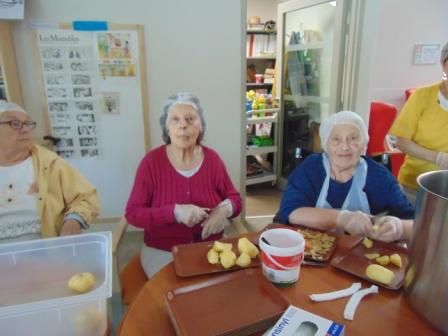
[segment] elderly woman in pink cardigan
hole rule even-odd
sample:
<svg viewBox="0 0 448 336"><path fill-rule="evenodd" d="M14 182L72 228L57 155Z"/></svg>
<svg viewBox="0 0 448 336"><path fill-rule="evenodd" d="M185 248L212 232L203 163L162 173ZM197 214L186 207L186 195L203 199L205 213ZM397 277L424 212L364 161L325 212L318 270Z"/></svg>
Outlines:
<svg viewBox="0 0 448 336"><path fill-rule="evenodd" d="M238 216L241 210L241 196L232 184L223 161L215 151L201 144L205 130L203 111L198 98L189 93L179 93L169 97L164 106L163 114L160 120L165 144L149 152L140 163L126 209L126 218L129 223L144 230L144 245L141 251L141 262L147 276L151 277L162 267L172 260L171 248L176 245L202 241L219 239L230 222L229 218Z"/></svg>

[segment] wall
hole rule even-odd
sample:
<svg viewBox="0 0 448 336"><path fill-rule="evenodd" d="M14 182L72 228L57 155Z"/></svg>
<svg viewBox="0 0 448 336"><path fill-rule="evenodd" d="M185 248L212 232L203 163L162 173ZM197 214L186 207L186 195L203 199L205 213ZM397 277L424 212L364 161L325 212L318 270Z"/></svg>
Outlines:
<svg viewBox="0 0 448 336"><path fill-rule="evenodd" d="M75 1L43 0L26 1L25 20L14 22L13 31L25 107L40 124L35 134L40 138L44 135L42 111L44 104L43 94L39 87L36 58L31 51L32 37L30 23L47 23L70 22L74 20L104 20L115 23L143 24L145 29L146 66L147 72L150 121L149 129L151 148L161 144L161 130L158 122L161 112L162 103L167 96L177 91L192 91L201 98L205 112L207 127L205 139L206 144L217 150L227 164L230 175L236 187L242 190L243 136L242 110L244 105L243 86L245 70L241 60L245 53L245 37L242 33L246 17L244 0L219 2L204 0L185 1L179 0L130 0L125 2L117 0ZM135 176L127 176L132 181Z"/></svg>
<svg viewBox="0 0 448 336"><path fill-rule="evenodd" d="M405 89L432 83L440 79L442 74L440 64L430 65L412 65L412 57L414 44L425 43L439 43L443 45L448 39L448 21L446 17L448 10L448 0L429 0L425 1L413 0L366 0L363 38L361 52L361 62L360 66L357 109L363 116L367 116L370 100L381 100L394 104L400 108L404 103L404 93Z"/></svg>

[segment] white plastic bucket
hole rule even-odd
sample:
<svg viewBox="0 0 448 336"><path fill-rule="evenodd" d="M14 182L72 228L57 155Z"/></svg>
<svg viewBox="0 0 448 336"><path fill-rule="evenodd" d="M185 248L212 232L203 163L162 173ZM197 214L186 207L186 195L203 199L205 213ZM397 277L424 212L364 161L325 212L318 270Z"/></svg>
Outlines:
<svg viewBox="0 0 448 336"><path fill-rule="evenodd" d="M293 284L298 280L300 272L300 267L304 257L304 253L305 241L302 235L295 230L289 229L278 228L265 231L260 235L259 244L261 251L262 268L265 276L272 282L281 286L288 286ZM269 243L268 245L265 241Z"/></svg>

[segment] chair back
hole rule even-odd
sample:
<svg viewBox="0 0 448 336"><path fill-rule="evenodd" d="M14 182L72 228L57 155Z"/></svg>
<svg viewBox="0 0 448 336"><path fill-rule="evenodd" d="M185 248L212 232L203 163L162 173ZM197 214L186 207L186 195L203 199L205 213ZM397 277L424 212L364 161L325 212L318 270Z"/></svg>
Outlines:
<svg viewBox="0 0 448 336"><path fill-rule="evenodd" d="M371 103L369 125L368 131L369 135L369 142L367 148L367 156L373 156L382 154L385 152L384 141L387 134L392 125L392 124L396 117L398 112L396 107L394 105L384 102L374 101Z"/></svg>

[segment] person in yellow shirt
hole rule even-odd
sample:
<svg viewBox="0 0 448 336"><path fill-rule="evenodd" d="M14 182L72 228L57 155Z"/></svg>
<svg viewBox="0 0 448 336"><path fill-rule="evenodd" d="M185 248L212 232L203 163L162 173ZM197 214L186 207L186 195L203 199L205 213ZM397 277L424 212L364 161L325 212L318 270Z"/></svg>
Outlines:
<svg viewBox="0 0 448 336"><path fill-rule="evenodd" d="M413 92L392 126L389 133L397 137L397 147L406 154L405 160L398 174L398 179L406 194L409 199L414 205L418 188L416 180L419 175L426 172L442 169L448 169L448 82L447 78L448 70L448 42L442 48L440 60L443 72L442 80L434 84L419 88Z"/></svg>
<svg viewBox="0 0 448 336"><path fill-rule="evenodd" d="M36 125L23 108L16 104L0 100L0 243L20 241L64 235L78 234L99 214L99 203L96 190L81 174L55 153L40 146L32 143L31 132Z"/></svg>

